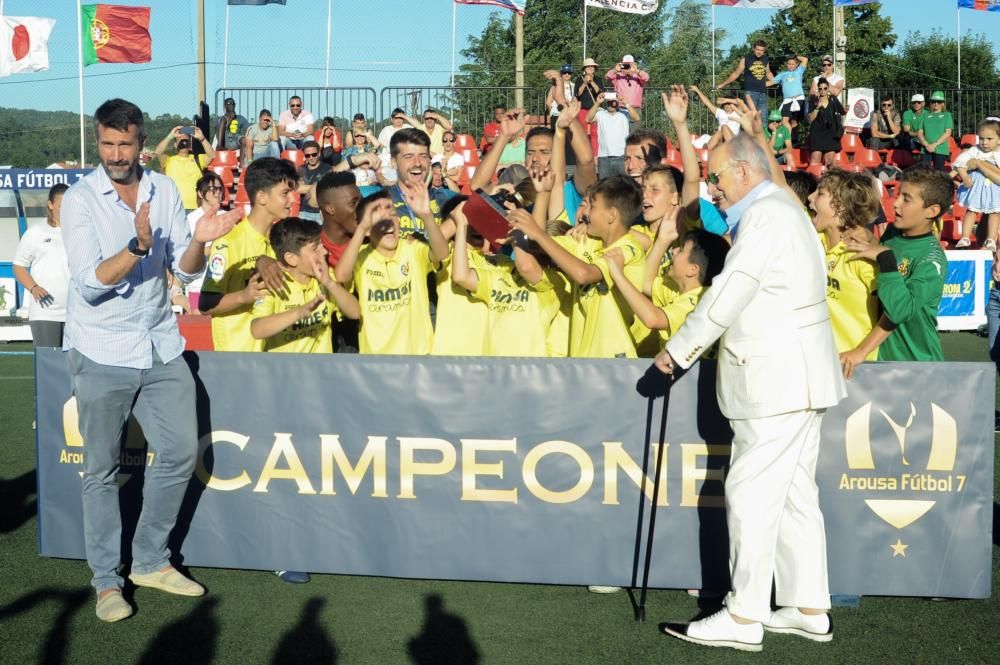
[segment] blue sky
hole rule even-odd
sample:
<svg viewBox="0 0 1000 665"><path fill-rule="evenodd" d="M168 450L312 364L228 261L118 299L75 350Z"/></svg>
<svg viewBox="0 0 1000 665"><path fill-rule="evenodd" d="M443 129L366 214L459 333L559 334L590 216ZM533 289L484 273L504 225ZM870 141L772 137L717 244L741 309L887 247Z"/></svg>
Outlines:
<svg viewBox="0 0 1000 665"><path fill-rule="evenodd" d="M330 84L379 88L394 85L447 85L451 63L452 4L447 0L368 0L364 2L333 1ZM325 80L327 0L287 0L287 6L230 7L227 83L231 86L322 86ZM196 0L116 0L116 4L152 6L153 62L146 65L94 65L84 69L84 110L89 113L108 97L119 96L133 100L153 116L165 113L192 114L196 104ZM2 0L5 14L12 16L48 16L58 20L50 40L50 71L15 75L0 79L0 107L78 111L76 2L72 0ZM927 32L937 27L952 35L956 32L955 0L887 0L882 3L882 13L891 17L900 42L909 31ZM209 103L222 85L226 7L224 0L206 0L206 50ZM717 25L735 39L768 22L772 10L742 10L722 7L716 10ZM462 5L457 12L458 49L462 49L467 35L480 33L493 7ZM962 10L962 31L1000 35L1000 14ZM679 0L667 0L668 9Z"/></svg>

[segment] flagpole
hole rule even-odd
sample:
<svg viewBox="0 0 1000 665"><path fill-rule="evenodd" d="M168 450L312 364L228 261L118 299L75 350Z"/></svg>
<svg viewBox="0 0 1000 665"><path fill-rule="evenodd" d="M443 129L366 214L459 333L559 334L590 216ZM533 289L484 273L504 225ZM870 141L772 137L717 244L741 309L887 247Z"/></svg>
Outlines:
<svg viewBox="0 0 1000 665"><path fill-rule="evenodd" d="M330 54L331 36L332 8L332 0L328 0L328 15L327 28L326 51L325 87L329 87Z"/></svg>
<svg viewBox="0 0 1000 665"><path fill-rule="evenodd" d="M712 84L713 90L716 86L716 22L715 5L714 2L711 6L711 13L712 27L711 31L712 39L711 37L712 60Z"/></svg>
<svg viewBox="0 0 1000 665"><path fill-rule="evenodd" d="M227 2L226 9L225 29L224 36L224 48L223 71L223 90L226 90L227 86L228 51L228 43L230 19L230 7Z"/></svg>
<svg viewBox="0 0 1000 665"><path fill-rule="evenodd" d="M78 42L78 70L79 92L80 143L80 168L84 168L85 164L85 136L84 103L83 70L82 37L82 13L81 4L82 0L77 0L76 4L77 12L77 22L78 28L77 32Z"/></svg>
<svg viewBox="0 0 1000 665"><path fill-rule="evenodd" d="M588 24L588 11L587 7L586 0L584 0L583 21L583 59L585 60L587 57L587 46Z"/></svg>
<svg viewBox="0 0 1000 665"><path fill-rule="evenodd" d="M956 8L957 34L957 68L958 90L957 96L958 100L956 111L957 119L958 134L961 135L962 125L962 85L961 62L961 28L960 17L961 15L960 8Z"/></svg>
<svg viewBox="0 0 1000 665"><path fill-rule="evenodd" d="M451 68L450 87L454 88L455 82L456 52L456 36L457 14L457 4L459 3L453 1L452 4L453 9L452 26L451 55Z"/></svg>

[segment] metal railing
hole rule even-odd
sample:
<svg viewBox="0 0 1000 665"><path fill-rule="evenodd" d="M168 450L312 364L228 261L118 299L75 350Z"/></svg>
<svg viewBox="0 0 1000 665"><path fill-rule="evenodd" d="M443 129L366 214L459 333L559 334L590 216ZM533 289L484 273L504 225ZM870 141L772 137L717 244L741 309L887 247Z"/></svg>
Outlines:
<svg viewBox="0 0 1000 665"><path fill-rule="evenodd" d="M546 89L525 87L414 87L402 86L382 88L380 97L383 125L394 108L402 108L407 114L419 119L425 109L430 108L448 117L454 125L454 131L475 136L478 140L486 123L493 121L495 105L503 104L508 108L515 108L518 90L523 94L524 107L530 115L547 115L545 104Z"/></svg>
<svg viewBox="0 0 1000 665"><path fill-rule="evenodd" d="M266 109L272 113L275 123L282 110L288 109L289 98L299 96L303 103L303 109L311 112L315 120L315 126L317 130L323 118L328 116L334 118L338 127L343 131L349 129L353 114L364 113L367 118L378 118L378 98L374 88L333 87L279 87L257 88L218 88L215 93L215 112L217 116L224 112L223 105L224 98L231 97L235 100L237 113L243 115L252 123L256 121L261 110Z"/></svg>

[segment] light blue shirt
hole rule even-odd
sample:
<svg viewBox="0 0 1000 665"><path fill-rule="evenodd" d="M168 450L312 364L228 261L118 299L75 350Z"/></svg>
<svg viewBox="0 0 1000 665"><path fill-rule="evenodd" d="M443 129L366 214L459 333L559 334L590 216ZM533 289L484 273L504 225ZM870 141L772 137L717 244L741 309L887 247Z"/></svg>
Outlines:
<svg viewBox="0 0 1000 665"><path fill-rule="evenodd" d="M764 180L756 186L741 199L736 203L731 206L725 211L726 221L732 241L735 243L738 231L738 227L742 214L746 211L748 207L764 194L775 184L769 180Z"/></svg>
<svg viewBox="0 0 1000 665"><path fill-rule="evenodd" d="M803 83L803 76L805 72L805 67L800 64L796 69L790 71L786 70L774 76L774 81L781 84L782 89L783 99L786 100L804 96Z"/></svg>
<svg viewBox="0 0 1000 665"><path fill-rule="evenodd" d="M179 193L171 178L154 172L142 171L136 205L149 201L150 220L154 241L148 256L138 261L121 282L107 285L95 276L98 265L121 251L135 235L134 212L119 196L104 168L98 167L71 187L63 197L61 220L71 277L67 305L67 316L63 349L75 349L94 362L104 365L140 369L152 368L154 348L162 362L167 363L182 353L184 344L171 308L166 281L167 269L185 284L197 276L180 271L179 260L192 240Z"/></svg>

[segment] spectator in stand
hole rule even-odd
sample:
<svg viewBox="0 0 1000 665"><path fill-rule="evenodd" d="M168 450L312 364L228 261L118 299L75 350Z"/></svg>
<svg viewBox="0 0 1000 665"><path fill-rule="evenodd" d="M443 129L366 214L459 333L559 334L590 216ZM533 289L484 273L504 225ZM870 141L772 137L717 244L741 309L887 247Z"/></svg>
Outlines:
<svg viewBox="0 0 1000 665"><path fill-rule="evenodd" d="M320 147L321 160L325 163L333 166L340 161L341 155L343 148L343 144L336 131L335 120L331 117L327 116L322 119L320 129L314 134L314 138Z"/></svg>
<svg viewBox="0 0 1000 665"><path fill-rule="evenodd" d="M843 133L843 117L846 112L839 100L831 94L831 87L825 79L820 79L817 87L818 95L809 114L810 128L809 141L811 153L810 160L811 164L825 163L827 167L832 166L835 156L841 149L841 140Z"/></svg>
<svg viewBox="0 0 1000 665"><path fill-rule="evenodd" d="M786 59L786 70L775 76L767 85L781 85L783 99L780 109L783 124L785 124L793 138L793 144L796 137L795 131L803 117L803 110L805 99L803 88L803 78L809 58L805 56L789 55Z"/></svg>
<svg viewBox="0 0 1000 665"><path fill-rule="evenodd" d="M933 167L943 171L950 156L951 144L950 139L953 133L954 125L951 113L945 110L945 95L940 89L932 93L930 99L930 111L924 116L920 127L917 132L917 138L924 151L923 161L933 164Z"/></svg>
<svg viewBox="0 0 1000 665"><path fill-rule="evenodd" d="M224 186L222 179L216 172L206 171L196 185L198 196L199 207L192 211L187 216L188 225L193 233L198 221L206 215L211 215L221 208ZM193 309L198 309L198 302L207 267L207 264L198 275L185 286L189 304Z"/></svg>
<svg viewBox="0 0 1000 665"><path fill-rule="evenodd" d="M313 222L320 222L320 212L315 203L315 186L323 176L331 171L331 166L321 161L321 154L318 142L310 140L303 143L303 155L306 163L298 170L299 179L298 190L301 196L299 217Z"/></svg>
<svg viewBox="0 0 1000 665"><path fill-rule="evenodd" d="M718 106L712 103L696 85L690 85L689 89L697 95L703 104L715 118L719 127L706 146L708 150L712 150L722 142L730 140L740 132L739 117L736 113L736 100L720 97L718 99Z"/></svg>
<svg viewBox="0 0 1000 665"><path fill-rule="evenodd" d="M979 124L977 130L979 144L964 151L954 161L953 166L962 182L957 192L958 203L968 209L962 222L963 236L955 246L958 248L970 247L976 217L982 214L987 216L987 232L983 248L993 252L997 249L996 240L997 230L1000 219L1000 119L988 118Z"/></svg>
<svg viewBox="0 0 1000 665"><path fill-rule="evenodd" d="M493 114L493 121L485 124L483 130L483 138L480 143L480 151L483 155L490 150L500 133L500 124L507 112L507 108L504 104L499 104L494 107Z"/></svg>
<svg viewBox="0 0 1000 665"><path fill-rule="evenodd" d="M515 164L524 164L526 156L526 142L523 129L519 134L513 137L505 144L500 152L500 156L497 168L497 173L509 166Z"/></svg>
<svg viewBox="0 0 1000 665"><path fill-rule="evenodd" d="M224 99L224 114L220 116L216 134L217 150L238 150L241 146L242 138L250 124L245 117L236 113L235 100L231 97Z"/></svg>
<svg viewBox="0 0 1000 665"><path fill-rule="evenodd" d="M154 152L159 159L165 174L173 180L179 190L186 213L198 208L196 184L207 166L215 155L215 151L198 126L186 127L177 125L161 141L156 147ZM196 155L192 153L192 140L199 141L204 150L204 154ZM174 143L176 154L166 155L170 142Z"/></svg>
<svg viewBox="0 0 1000 665"><path fill-rule="evenodd" d="M795 166L795 157L792 146L790 130L781 122L782 118L779 110L775 109L768 114L768 122L767 126L764 130L765 135L778 163Z"/></svg>
<svg viewBox="0 0 1000 665"><path fill-rule="evenodd" d="M876 150L898 148L903 124L899 113L894 106L894 99L887 94L880 102L880 109L870 127L871 133L870 147Z"/></svg>
<svg viewBox="0 0 1000 665"><path fill-rule="evenodd" d="M289 99L288 109L281 112L278 121L278 127L283 150L296 149L301 149L305 141L310 139L314 128L314 118L311 112L304 109L301 97L294 96Z"/></svg>
<svg viewBox="0 0 1000 665"><path fill-rule="evenodd" d="M580 120L591 139L592 148L595 154L598 150L597 129L595 125L586 121L586 112L596 104L597 95L602 91L600 83L595 78L598 65L593 58L584 59L582 75L575 80L575 97L579 100L581 107Z"/></svg>
<svg viewBox="0 0 1000 665"><path fill-rule="evenodd" d="M463 155L455 151L455 147L457 139L455 132L449 130L445 132L442 138L443 152L441 156L444 170L445 176L456 183L460 179L462 170L466 162Z"/></svg>
<svg viewBox="0 0 1000 665"><path fill-rule="evenodd" d="M402 109L397 107L393 109L390 115L390 123L381 130L378 136L378 141L381 146L381 150L379 155L382 166L383 179L387 185L395 184L397 177L396 171L390 166L391 156L389 147L392 136L399 130L406 126L406 116Z"/></svg>
<svg viewBox="0 0 1000 665"><path fill-rule="evenodd" d="M598 178L602 179L614 175L625 175L624 161L625 147L631 122L639 123L639 113L624 100L611 99L606 101L607 93L602 92L597 96L596 103L588 112L586 118L588 122L595 122L598 128Z"/></svg>
<svg viewBox="0 0 1000 665"><path fill-rule="evenodd" d="M280 140L277 125L273 123L271 112L266 109L260 111L258 123L248 127L243 140L243 151L241 157L241 168L246 168L247 164L258 158L266 156L278 158L280 151Z"/></svg>
<svg viewBox="0 0 1000 665"><path fill-rule="evenodd" d="M649 75L639 67L633 55L627 54L605 76L611 83L618 96L619 101L636 110L636 118L629 130L637 129L639 122L638 117L641 113L644 89L649 81Z"/></svg>
<svg viewBox="0 0 1000 665"><path fill-rule="evenodd" d="M441 154L443 151L442 138L445 131L453 129L452 123L445 117L439 113L429 108L423 112L423 124L413 118L406 116L407 122L415 128L427 135L430 140L430 149L431 155Z"/></svg>
<svg viewBox="0 0 1000 665"><path fill-rule="evenodd" d="M832 55L824 55L821 62L821 73L813 77L809 92L810 97L818 97L818 88L820 79L826 79L830 89L831 96L839 98L845 86L845 78L834 72L834 63Z"/></svg>
<svg viewBox="0 0 1000 665"><path fill-rule="evenodd" d="M736 68L724 81L717 85L716 89L720 91L730 84L742 75L742 85L745 96L750 98L757 109L765 116L768 111L767 86L774 78L769 66L769 59L766 53L767 46L765 41L759 40L754 43L750 53L741 58Z"/></svg>
<svg viewBox="0 0 1000 665"><path fill-rule="evenodd" d="M29 326L35 347L62 347L70 276L60 219L60 213L63 196L69 185L59 183L48 191L47 214L47 225L31 225L20 239L13 260L13 275L31 297L28 307Z"/></svg>
<svg viewBox="0 0 1000 665"><path fill-rule="evenodd" d="M917 93L912 96L910 108L903 112L902 119L903 140L900 147L909 150L918 150L920 146L917 133L922 126L923 120L926 116L925 100L924 95Z"/></svg>

